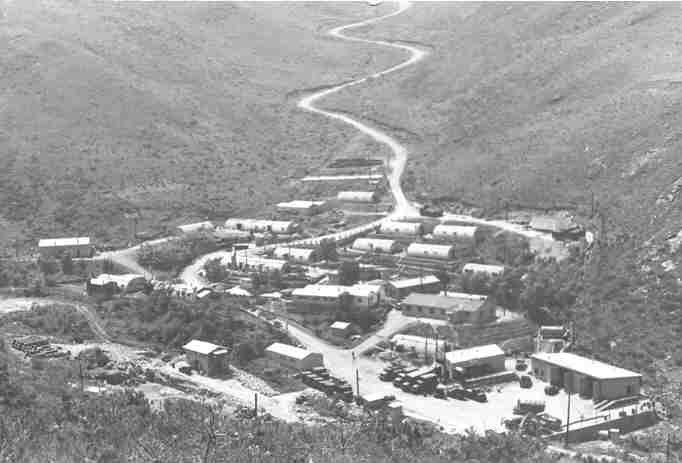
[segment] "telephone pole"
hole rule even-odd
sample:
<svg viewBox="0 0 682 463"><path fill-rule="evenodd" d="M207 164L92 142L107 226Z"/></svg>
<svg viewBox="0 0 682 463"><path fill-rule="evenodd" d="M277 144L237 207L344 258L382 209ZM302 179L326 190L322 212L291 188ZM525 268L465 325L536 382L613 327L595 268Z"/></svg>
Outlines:
<svg viewBox="0 0 682 463"><path fill-rule="evenodd" d="M565 446L568 446L569 440L569 433L570 419L571 399L572 391L568 390L568 395L567 416L566 423L565 444Z"/></svg>

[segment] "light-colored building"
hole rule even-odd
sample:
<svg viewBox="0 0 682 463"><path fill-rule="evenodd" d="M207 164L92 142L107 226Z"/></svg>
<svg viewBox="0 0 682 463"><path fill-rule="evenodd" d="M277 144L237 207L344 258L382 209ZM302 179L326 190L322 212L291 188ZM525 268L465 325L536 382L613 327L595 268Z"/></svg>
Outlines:
<svg viewBox="0 0 682 463"><path fill-rule="evenodd" d="M451 259L454 255L454 247L449 245L440 245L424 243L411 243L407 249L407 255L411 257L439 259Z"/></svg>
<svg viewBox="0 0 682 463"><path fill-rule="evenodd" d="M287 261L282 259L274 259L255 255L242 251L233 253L232 257L224 259L225 264L233 268L240 268L244 270L248 270L265 272L272 271L285 272L289 266Z"/></svg>
<svg viewBox="0 0 682 463"><path fill-rule="evenodd" d="M362 285L360 284L351 286L310 284L302 288L297 288L292 291L292 301L297 308L324 309L324 308L333 309L339 308L342 301L342 296L347 296L350 307L361 308L368 308L375 307L379 302L380 296L374 285Z"/></svg>
<svg viewBox="0 0 682 463"><path fill-rule="evenodd" d="M567 217L559 216L550 216L542 215L540 216L534 216L531 220L529 226L534 230L549 232L556 236L559 236L572 233L578 230L578 226L570 221Z"/></svg>
<svg viewBox="0 0 682 463"><path fill-rule="evenodd" d="M315 249L305 248L276 247L273 253L273 257L280 259L288 260L292 262L304 263L308 263L312 262L316 260L316 254Z"/></svg>
<svg viewBox="0 0 682 463"><path fill-rule="evenodd" d="M296 223L292 221L264 220L258 219L252 219L232 218L225 221L224 228L255 232L268 232L276 234L290 234L296 231L297 227Z"/></svg>
<svg viewBox="0 0 682 463"><path fill-rule="evenodd" d="M224 241L237 242L243 242L247 241L251 239L251 232L221 227L213 229L213 234L214 238Z"/></svg>
<svg viewBox="0 0 682 463"><path fill-rule="evenodd" d="M610 400L639 395L642 381L642 375L637 373L602 362L566 352L558 353L537 353L531 356L531 368L534 375L539 379L564 388L570 392L579 394L586 398L591 398L595 401Z"/></svg>
<svg viewBox="0 0 682 463"><path fill-rule="evenodd" d="M447 296L440 294L433 294L411 293L401 304L401 308L404 315L415 317L433 318L437 319L448 320L452 323L456 324L465 323L483 323L494 321L496 317L495 305L489 299L476 299L453 296L451 292Z"/></svg>
<svg viewBox="0 0 682 463"><path fill-rule="evenodd" d="M392 254L400 251L401 247L400 243L394 240L387 239L359 238L357 238L352 245L352 249L366 252L387 253Z"/></svg>
<svg viewBox="0 0 682 463"><path fill-rule="evenodd" d="M326 201L315 201L295 200L285 202L281 202L276 205L277 209L284 212L302 215L315 215L321 213L326 207Z"/></svg>
<svg viewBox="0 0 682 463"><path fill-rule="evenodd" d="M478 238L478 227L474 226L447 225L443 224L439 224L434 227L432 234L434 238L476 242Z"/></svg>
<svg viewBox="0 0 682 463"><path fill-rule="evenodd" d="M445 354L445 366L451 377L456 377L458 373L454 369L466 370L475 367L485 367L489 374L505 371L505 354L503 350L495 344L490 344L470 348L453 350Z"/></svg>
<svg viewBox="0 0 682 463"><path fill-rule="evenodd" d="M270 360L284 366L299 370L309 370L316 367L324 366L323 357L321 353L312 352L308 350L300 348L290 345L276 342L269 346L265 350L265 356Z"/></svg>
<svg viewBox="0 0 682 463"><path fill-rule="evenodd" d="M440 292L443 286L440 280L434 275L425 275L421 277L397 280L393 280L388 282L387 292L389 296L397 299L407 297L411 292L416 292L428 294L436 294Z"/></svg>
<svg viewBox="0 0 682 463"><path fill-rule="evenodd" d="M213 223L209 221L204 221L202 222L192 223L190 224L180 225L176 228L182 233L189 233L201 231L212 231L215 227Z"/></svg>
<svg viewBox="0 0 682 463"><path fill-rule="evenodd" d="M38 244L39 253L42 258L51 257L57 258L65 255L69 255L73 258L82 258L91 257L94 253L94 248L89 237L75 237L71 238L41 239Z"/></svg>
<svg viewBox="0 0 682 463"><path fill-rule="evenodd" d="M352 326L350 322L337 321L332 323L329 328L332 335L337 337L344 338L348 336L351 332Z"/></svg>
<svg viewBox="0 0 682 463"><path fill-rule="evenodd" d="M99 289L103 289L109 285L114 286L117 292L129 293L144 290L147 286L147 281L143 275L135 274L125 274L121 275L107 274L101 274L94 278L90 279L90 291L96 291Z"/></svg>
<svg viewBox="0 0 682 463"><path fill-rule="evenodd" d="M468 274L477 274L477 273L486 275L490 277L496 277L500 276L504 273L505 267L500 265L490 265L474 263L468 263L463 266L463 273Z"/></svg>
<svg viewBox="0 0 682 463"><path fill-rule="evenodd" d="M229 372L229 350L225 347L198 340L193 340L182 347L188 362L192 368L200 372L209 376L219 376Z"/></svg>
<svg viewBox="0 0 682 463"><path fill-rule="evenodd" d="M536 338L536 352L553 353L560 352L567 346L570 336L569 330L563 326L539 326Z"/></svg>
<svg viewBox="0 0 682 463"><path fill-rule="evenodd" d="M337 194L337 201L348 202L373 203L378 200L378 194L374 191L342 191Z"/></svg>
<svg viewBox="0 0 682 463"><path fill-rule="evenodd" d="M381 224L380 229L380 233L390 235L410 235L417 236L423 234L423 225L418 222L408 222L390 221L386 221Z"/></svg>

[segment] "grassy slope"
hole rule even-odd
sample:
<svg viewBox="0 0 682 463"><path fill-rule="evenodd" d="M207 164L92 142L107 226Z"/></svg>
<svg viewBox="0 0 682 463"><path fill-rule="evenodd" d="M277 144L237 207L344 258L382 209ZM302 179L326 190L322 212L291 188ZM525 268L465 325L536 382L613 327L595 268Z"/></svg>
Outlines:
<svg viewBox="0 0 682 463"><path fill-rule="evenodd" d="M122 235L126 227L123 212L141 208L144 228L195 218L252 212L290 192L282 179L314 168L331 156L348 149L363 150L368 139L343 126L298 110L295 105L299 90L336 83L371 69L385 68L400 57L395 54L327 38L326 29L375 13L365 4L179 4L60 1L47 2L6 2L0 16L0 121L0 238L9 238L25 229L27 238L58 234L93 234L103 238Z"/></svg>
<svg viewBox="0 0 682 463"><path fill-rule="evenodd" d="M676 5L570 4L430 4L417 4L405 14L366 32L369 36L413 40L431 47L431 54L422 65L405 70L401 78L384 79L325 100L325 105L382 121L411 145L412 153L408 166L408 184L416 185L415 191L425 190L433 196L448 195L476 205L495 208L498 198L510 199L511 204L541 208L564 207L588 209L591 189L606 211L607 223L622 238L634 235L645 239L663 228L678 229L682 219L679 197L676 202L656 205L657 196L669 192L673 182L682 175L682 139L679 135L682 101L679 46L682 39L682 13Z"/></svg>

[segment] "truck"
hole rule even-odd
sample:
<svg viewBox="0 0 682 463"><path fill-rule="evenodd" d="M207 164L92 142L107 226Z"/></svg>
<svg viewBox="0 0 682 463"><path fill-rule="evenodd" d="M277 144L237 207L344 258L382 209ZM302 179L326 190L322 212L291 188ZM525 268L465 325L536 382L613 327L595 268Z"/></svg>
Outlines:
<svg viewBox="0 0 682 463"><path fill-rule="evenodd" d="M408 390L410 392L416 394L427 394L432 393L435 391L438 381L438 377L435 373L431 373L420 377L413 381Z"/></svg>
<svg viewBox="0 0 682 463"><path fill-rule="evenodd" d="M400 387L400 384L406 379L407 375L418 370L417 368L408 368L397 374L395 378L393 380L393 385L396 387Z"/></svg>

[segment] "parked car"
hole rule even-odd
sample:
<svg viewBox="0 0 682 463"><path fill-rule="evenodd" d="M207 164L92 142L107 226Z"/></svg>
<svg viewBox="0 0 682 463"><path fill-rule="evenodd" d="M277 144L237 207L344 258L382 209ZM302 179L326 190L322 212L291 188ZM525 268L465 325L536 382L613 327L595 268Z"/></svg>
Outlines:
<svg viewBox="0 0 682 463"><path fill-rule="evenodd" d="M467 400L467 394L465 390L461 385L457 384L454 384L449 391L449 396L458 400Z"/></svg>
<svg viewBox="0 0 682 463"><path fill-rule="evenodd" d="M555 385L548 385L550 386L546 386L544 390L545 394L551 396L557 395L559 391L559 387Z"/></svg>
<svg viewBox="0 0 682 463"><path fill-rule="evenodd" d="M533 384L532 381L531 377L528 375L521 375L519 378L519 383L522 388L531 388Z"/></svg>

